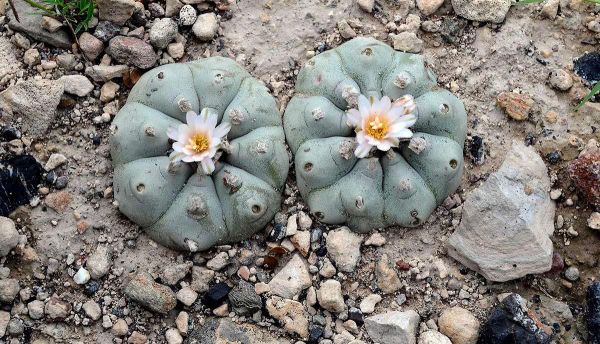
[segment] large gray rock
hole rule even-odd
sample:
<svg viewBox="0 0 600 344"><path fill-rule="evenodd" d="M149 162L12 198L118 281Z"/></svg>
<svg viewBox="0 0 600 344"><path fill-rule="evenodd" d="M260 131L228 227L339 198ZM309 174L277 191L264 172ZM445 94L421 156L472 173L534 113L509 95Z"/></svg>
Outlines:
<svg viewBox="0 0 600 344"><path fill-rule="evenodd" d="M416 335L420 320L419 314L413 310L409 310L404 312L396 311L389 312L372 316L365 319L366 330L373 342L383 344L395 344L399 343L406 344L416 344Z"/></svg>
<svg viewBox="0 0 600 344"><path fill-rule="evenodd" d="M532 147L527 147L520 143L513 143L512 148L499 170L491 175L482 185L468 195L463 207L462 221L459 227L448 241L448 254L466 266L480 273L489 280L502 282L522 277L528 274L542 273L550 270L552 264L553 246L549 237L554 231L554 222L555 206L549 196L550 182L544 162Z"/></svg>
<svg viewBox="0 0 600 344"><path fill-rule="evenodd" d="M97 0L96 2L98 7L99 19L104 20L110 21L119 25L122 25L132 16L135 9L135 0Z"/></svg>
<svg viewBox="0 0 600 344"><path fill-rule="evenodd" d="M116 36L110 40L108 50L109 55L121 63L135 66L142 69L147 69L153 66L158 58L151 45L138 38L121 36Z"/></svg>
<svg viewBox="0 0 600 344"><path fill-rule="evenodd" d="M41 25L42 19L42 15L38 14L33 14L36 12L23 0L13 0L17 12L19 16L20 21L16 20L11 10L7 11L7 15L9 19L9 28L16 31L22 32L37 40L59 48L67 49L71 48L71 39L66 29L62 28L54 32L50 32L43 29Z"/></svg>
<svg viewBox="0 0 600 344"><path fill-rule="evenodd" d="M229 343L260 344L278 344L288 342L257 326L245 323L238 324L233 322L228 318L209 318L200 326L196 326L195 328L187 338L184 343L189 344L206 344Z"/></svg>
<svg viewBox="0 0 600 344"><path fill-rule="evenodd" d="M6 217L0 217L0 257L6 256L19 242L20 236L16 229L14 222L10 219Z"/></svg>
<svg viewBox="0 0 600 344"><path fill-rule="evenodd" d="M328 233L326 244L329 257L334 261L338 270L345 272L353 272L361 258L360 248L362 241L362 237L359 235L349 230L349 228L344 226L334 231Z"/></svg>
<svg viewBox="0 0 600 344"><path fill-rule="evenodd" d="M511 6L511 0L452 0L452 5L456 14L470 20L484 22L500 23L504 21L505 17Z"/></svg>
<svg viewBox="0 0 600 344"><path fill-rule="evenodd" d="M17 56L17 51L14 46L7 37L2 36L4 37L0 37L0 79L4 78L7 75L16 73L19 69L19 59ZM23 59L25 60L25 56Z"/></svg>
<svg viewBox="0 0 600 344"><path fill-rule="evenodd" d="M30 80L13 85L0 93L0 108L4 113L0 121L7 122L14 122L17 118L21 118L21 128L31 136L40 136L45 133L54 119L56 114L56 110L64 90L63 82L43 79L44 80Z"/></svg>
<svg viewBox="0 0 600 344"><path fill-rule="evenodd" d="M149 34L149 39L152 45L157 48L162 49L166 48L169 43L174 40L178 32L178 27L176 22L169 18L165 18L156 20L150 29Z"/></svg>

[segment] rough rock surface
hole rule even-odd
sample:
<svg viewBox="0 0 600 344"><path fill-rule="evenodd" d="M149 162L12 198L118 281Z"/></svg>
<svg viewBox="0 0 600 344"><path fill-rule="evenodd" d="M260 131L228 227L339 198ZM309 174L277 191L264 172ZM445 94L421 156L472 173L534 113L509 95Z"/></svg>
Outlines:
<svg viewBox="0 0 600 344"><path fill-rule="evenodd" d="M16 229L14 222L10 219L6 217L0 217L0 257L3 257L9 254L9 253L19 242L19 234Z"/></svg>
<svg viewBox="0 0 600 344"><path fill-rule="evenodd" d="M107 274L110 268L111 264L111 260L109 247L105 245L99 245L96 249L94 253L90 255L87 261L86 266L90 274L91 278L98 279L102 277Z"/></svg>
<svg viewBox="0 0 600 344"><path fill-rule="evenodd" d="M362 238L361 236L353 232L347 227L342 227L329 233L327 237L327 250L330 257L335 264L338 270L345 272L353 272L361 258L360 249Z"/></svg>
<svg viewBox="0 0 600 344"><path fill-rule="evenodd" d="M365 323L366 329L370 337L374 342L382 344L394 344L399 343L412 344L416 344L416 335L419 324L420 318L419 314L413 310L409 310L404 312L396 311L389 312L372 316L365 319Z"/></svg>
<svg viewBox="0 0 600 344"><path fill-rule="evenodd" d="M550 270L552 262L553 246L549 237L554 231L554 218L555 206L549 196L550 182L544 162L532 147L527 147L520 143L514 143L499 170L491 175L480 187L469 194L464 204L461 224L448 241L448 251L449 255L468 267L479 272L488 279L494 281L506 281L522 277L528 274L541 273Z"/></svg>
<svg viewBox="0 0 600 344"><path fill-rule="evenodd" d="M63 82L64 86L64 91L68 93L76 95L80 97L83 97L87 95L94 89L94 85L90 82L88 78L82 75L65 75L60 78L59 81Z"/></svg>
<svg viewBox="0 0 600 344"><path fill-rule="evenodd" d="M176 306L177 302L175 295L171 289L166 286L160 284L153 281L152 277L148 274L144 273L139 273L128 283L125 289L125 294L131 299L137 302L147 308L158 313L166 314Z"/></svg>
<svg viewBox="0 0 600 344"><path fill-rule="evenodd" d="M461 307L453 307L443 311L438 320L438 324L440 332L451 339L453 344L476 344L480 326L479 322L471 312Z"/></svg>
<svg viewBox="0 0 600 344"><path fill-rule="evenodd" d="M484 22L500 23L503 22L511 6L511 0L452 0L452 5L456 14L470 20Z"/></svg>
<svg viewBox="0 0 600 344"><path fill-rule="evenodd" d="M63 82L48 80L28 80L12 86L0 93L0 108L4 113L0 121L12 121L19 117L22 119L21 124L22 130L33 136L40 136L44 134L54 119L56 114L56 110L64 90Z"/></svg>
<svg viewBox="0 0 600 344"><path fill-rule="evenodd" d="M600 207L600 150L587 152L585 154L581 154L578 158L570 163L568 168L571 178L588 201L597 207Z"/></svg>
<svg viewBox="0 0 600 344"><path fill-rule="evenodd" d="M71 48L71 39L66 29L62 28L55 32L50 32L42 28L41 24L42 20L42 15L33 13L30 6L23 0L13 0L17 12L21 14L18 22L11 11L7 11L7 15L9 19L9 28L16 31L22 32L37 40L59 48L67 49Z"/></svg>
<svg viewBox="0 0 600 344"><path fill-rule="evenodd" d="M278 344L282 343L282 339L275 336L268 331L264 331L259 327L248 324L241 324L235 323L227 318L209 318L201 326L197 326L189 335L184 342L187 344L208 344L231 343L258 344Z"/></svg>
<svg viewBox="0 0 600 344"><path fill-rule="evenodd" d="M305 262L300 256L296 254L292 258L273 278L269 283L272 294L280 296L285 298L290 299L295 295L299 294L302 290L306 289L312 285L311 278L308 268Z"/></svg>
<svg viewBox="0 0 600 344"><path fill-rule="evenodd" d="M147 69L153 66L158 58L155 53L151 45L137 38L121 36L118 36L111 39L109 43L108 53L119 62L130 65L133 65L139 68Z"/></svg>
<svg viewBox="0 0 600 344"><path fill-rule="evenodd" d="M294 333L303 338L308 337L309 324L308 319L308 314L303 306L300 302L287 299L283 299L278 297L274 297L266 301L266 308L269 314L283 325L284 330L290 333Z"/></svg>
<svg viewBox="0 0 600 344"><path fill-rule="evenodd" d="M123 25L132 15L135 9L135 1L131 0L98 0L97 3L98 11L100 20L107 20L119 25Z"/></svg>
<svg viewBox="0 0 600 344"><path fill-rule="evenodd" d="M449 338L441 333L437 331L433 330L428 330L428 331L421 333L419 337L418 344L453 344Z"/></svg>

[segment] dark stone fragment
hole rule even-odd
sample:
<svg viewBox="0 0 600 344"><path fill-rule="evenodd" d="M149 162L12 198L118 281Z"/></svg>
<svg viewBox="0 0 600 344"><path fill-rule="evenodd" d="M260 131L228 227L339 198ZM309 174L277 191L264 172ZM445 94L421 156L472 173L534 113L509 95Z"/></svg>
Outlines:
<svg viewBox="0 0 600 344"><path fill-rule="evenodd" d="M493 309L485 323L481 329L477 344L547 344L551 343L551 339L549 335L537 327L535 320L530 318L522 306L525 302L521 296L517 294L511 294L504 299L501 304Z"/></svg>
<svg viewBox="0 0 600 344"><path fill-rule="evenodd" d="M309 344L316 344L323 335L324 331L323 327L316 325L310 325L309 328L309 336L307 342Z"/></svg>
<svg viewBox="0 0 600 344"><path fill-rule="evenodd" d="M37 193L38 186L42 181L44 171L41 165L30 155L21 155L5 160L0 160L0 216L6 216L20 205L27 204Z"/></svg>
<svg viewBox="0 0 600 344"><path fill-rule="evenodd" d="M281 240L285 237L286 231L286 227L280 224L276 224L273 228L269 233L267 237L267 241L272 242L277 242Z"/></svg>
<svg viewBox="0 0 600 344"><path fill-rule="evenodd" d="M233 311L237 314L241 315L254 313L262 308L262 299L255 291L254 285L248 282L242 280L228 295Z"/></svg>
<svg viewBox="0 0 600 344"><path fill-rule="evenodd" d="M568 169L570 177L574 182L578 189L590 203L597 207L600 207L600 152L589 152L570 162Z"/></svg>
<svg viewBox="0 0 600 344"><path fill-rule="evenodd" d="M587 292L587 309L586 316L588 331L588 344L600 344L600 282L595 282L589 286Z"/></svg>
<svg viewBox="0 0 600 344"><path fill-rule="evenodd" d="M92 139L92 143L96 146L100 145L101 143L101 136L99 135L95 135Z"/></svg>
<svg viewBox="0 0 600 344"><path fill-rule="evenodd" d="M109 21L100 21L96 27L93 34L94 36L104 42L108 42L112 38L116 36L120 33L121 27L116 24Z"/></svg>
<svg viewBox="0 0 600 344"><path fill-rule="evenodd" d="M54 185L58 177L54 171L49 171L51 172L48 172L45 179L47 184Z"/></svg>
<svg viewBox="0 0 600 344"><path fill-rule="evenodd" d="M202 298L202 303L211 309L215 309L225 302L231 289L225 282L221 282L216 284L212 285Z"/></svg>
<svg viewBox="0 0 600 344"><path fill-rule="evenodd" d="M600 53L599 51L588 53L583 55L574 61L574 69L577 75L578 75L588 82L593 84L600 81Z"/></svg>
<svg viewBox="0 0 600 344"><path fill-rule="evenodd" d="M84 293L88 296L92 296L99 290L100 286L100 285L97 281L93 280L91 280L85 285L84 289Z"/></svg>
<svg viewBox="0 0 600 344"><path fill-rule="evenodd" d="M21 137L21 133L18 129L11 127L3 127L0 132L0 140L5 141L10 141L15 139L19 139Z"/></svg>
<svg viewBox="0 0 600 344"><path fill-rule="evenodd" d="M131 24L132 24L137 27L144 26L145 26L147 22L147 18L145 16L144 11L137 10L136 12L135 10L130 20Z"/></svg>
<svg viewBox="0 0 600 344"><path fill-rule="evenodd" d="M63 189L67 186L68 182L68 177L66 176L61 176L57 178L55 184L55 188L59 190Z"/></svg>
<svg viewBox="0 0 600 344"><path fill-rule="evenodd" d="M525 146L529 146L534 145L536 141L535 137L532 133L528 133L525 139Z"/></svg>
<svg viewBox="0 0 600 344"><path fill-rule="evenodd" d="M471 155L472 162L476 165L482 165L485 160L485 152L483 138L479 136L473 136L470 141L469 147L469 151Z"/></svg>
<svg viewBox="0 0 600 344"><path fill-rule="evenodd" d="M42 18L41 11L37 11L30 6L25 0L12 0L19 17L19 21L18 22L14 16L13 11L9 10L6 14L9 20L8 26L13 30L25 33L26 34L37 41L43 42L58 48L69 49L71 48L71 37L68 31L65 27L61 28L57 31L52 33L42 28L40 24Z"/></svg>
<svg viewBox="0 0 600 344"><path fill-rule="evenodd" d="M323 257L326 256L327 252L328 252L326 246L324 245L322 245L315 250L314 249L315 254L319 257Z"/></svg>
<svg viewBox="0 0 600 344"><path fill-rule="evenodd" d="M464 31L468 24L467 20L461 18L448 16L444 19L441 25L440 29L441 35L444 41L450 44L454 44L458 43L460 39L463 35Z"/></svg>
<svg viewBox="0 0 600 344"><path fill-rule="evenodd" d="M555 151L548 153L546 156L547 161L552 164L555 164L561 161L561 156L559 152Z"/></svg>
<svg viewBox="0 0 600 344"><path fill-rule="evenodd" d="M351 307L348 312L348 318L349 320L353 320L356 324L356 325L360 327L364 324L364 319L363 314L360 309L359 309L355 307Z"/></svg>

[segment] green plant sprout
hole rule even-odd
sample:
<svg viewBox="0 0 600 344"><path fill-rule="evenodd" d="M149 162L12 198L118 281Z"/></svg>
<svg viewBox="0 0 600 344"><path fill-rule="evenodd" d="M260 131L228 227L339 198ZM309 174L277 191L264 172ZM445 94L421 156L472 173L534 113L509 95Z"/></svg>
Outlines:
<svg viewBox="0 0 600 344"><path fill-rule="evenodd" d="M23 0L28 4L34 8L43 12L43 14L48 16L61 19L68 26L77 42L77 34L83 30L87 30L93 17L95 6L94 0L41 0L38 2L35 0Z"/></svg>
<svg viewBox="0 0 600 344"><path fill-rule="evenodd" d="M547 0L513 0L512 4L515 5L524 5L536 3L540 3L545 1ZM596 4L600 4L600 0L585 0L585 1Z"/></svg>

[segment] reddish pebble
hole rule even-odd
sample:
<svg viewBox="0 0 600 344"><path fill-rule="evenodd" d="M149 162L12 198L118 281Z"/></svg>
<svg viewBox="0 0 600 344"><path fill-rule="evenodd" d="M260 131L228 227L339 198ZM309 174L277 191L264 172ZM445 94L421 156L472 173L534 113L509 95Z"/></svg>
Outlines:
<svg viewBox="0 0 600 344"><path fill-rule="evenodd" d="M577 187L590 203L600 208L600 151L595 151L580 156L569 164L568 169L571 178Z"/></svg>
<svg viewBox="0 0 600 344"><path fill-rule="evenodd" d="M396 260L396 265L398 269L404 271L408 271L410 269L410 265L406 262L402 260L398 260L397 262Z"/></svg>
<svg viewBox="0 0 600 344"><path fill-rule="evenodd" d="M250 275L250 271L248 267L246 266L241 266L238 271L237 273L239 277L246 281L249 279Z"/></svg>
<svg viewBox="0 0 600 344"><path fill-rule="evenodd" d="M553 254L552 261L552 265L550 270L549 273L553 274L557 274L562 272L564 269L564 261L560 254L558 252L554 252Z"/></svg>

